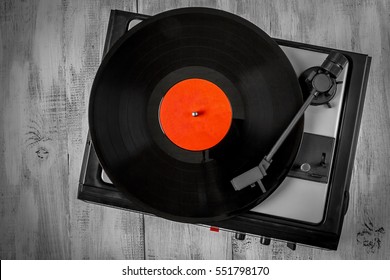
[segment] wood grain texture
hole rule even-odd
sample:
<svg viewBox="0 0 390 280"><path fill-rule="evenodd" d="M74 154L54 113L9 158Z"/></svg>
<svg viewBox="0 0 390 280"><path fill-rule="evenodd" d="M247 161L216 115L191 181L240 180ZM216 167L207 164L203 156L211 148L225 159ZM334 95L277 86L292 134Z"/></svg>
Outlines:
<svg viewBox="0 0 390 280"><path fill-rule="evenodd" d="M168 221L157 217L145 216L145 255L146 259L193 259L197 260L202 259L232 259L231 234L226 232L220 232L218 233L210 231L208 227L180 223Z"/></svg>
<svg viewBox="0 0 390 280"><path fill-rule="evenodd" d="M83 259L116 259L133 258L140 259L144 258L143 227L143 215L131 213L89 204L76 199L77 195L77 187L88 128L87 119L87 108L90 89L96 72L101 62L110 9L120 9L132 11L136 10L135 1L72 1L67 4L66 19L64 23L65 61L67 105L68 148L69 154L69 186L75 187L69 188L71 224L72 231L71 242L72 258Z"/></svg>
<svg viewBox="0 0 390 280"><path fill-rule="evenodd" d="M76 199L78 181L87 131L87 107L90 88L101 59L110 9L115 8L135 11L135 1L71 1L2 1L0 10L1 32L1 97L0 112L2 116L0 141L1 153L0 169L1 179L1 206L0 210L1 238L0 257L14 259L46 259L91 258L95 259L126 258L143 258L143 216L87 204Z"/></svg>
<svg viewBox="0 0 390 280"><path fill-rule="evenodd" d="M390 259L390 205L390 100L388 88L390 88L390 3L385 0L338 1L334 0L316 1L225 1L221 0L207 1L106 0L102 1L9 1L0 2L0 247L0 259L9 259L207 259ZM273 241L270 246L261 246L257 237L249 237L244 241L236 241L230 232L214 233L203 227L176 223L157 218L85 203L76 199L78 179L87 132L87 108L90 89L101 58L110 9L120 9L153 15L166 10L190 6L199 6L217 8L237 14L249 20L274 37L365 53L373 57L350 191L351 201L345 220L338 252L325 251L302 246L291 252L282 242Z"/></svg>

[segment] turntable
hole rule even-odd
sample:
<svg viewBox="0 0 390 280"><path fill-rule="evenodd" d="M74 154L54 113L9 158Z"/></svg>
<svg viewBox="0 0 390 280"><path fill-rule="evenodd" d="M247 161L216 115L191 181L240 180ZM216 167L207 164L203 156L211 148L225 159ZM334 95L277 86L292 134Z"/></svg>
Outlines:
<svg viewBox="0 0 390 280"><path fill-rule="evenodd" d="M78 198L82 200L154 215L180 222L188 222L210 227L213 231L224 230L235 232L236 238L242 240L247 235L261 236L261 243L267 245L274 239L286 241L293 250L297 243L333 250L337 249L344 216L348 208L349 188L371 58L367 55L271 38L257 27L243 19L226 12L203 8L185 8L166 12L152 17L123 11L111 11L104 51L105 56L92 87L89 116L90 130L87 141L80 178ZM128 31L129 23L134 20L143 21Z"/></svg>

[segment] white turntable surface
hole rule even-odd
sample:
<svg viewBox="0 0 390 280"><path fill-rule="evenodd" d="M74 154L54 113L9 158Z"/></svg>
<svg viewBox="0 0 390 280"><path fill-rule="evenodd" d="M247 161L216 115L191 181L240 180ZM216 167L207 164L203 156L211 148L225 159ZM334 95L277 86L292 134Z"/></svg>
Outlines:
<svg viewBox="0 0 390 280"><path fill-rule="evenodd" d="M250 211L276 216L318 224L323 220L329 184L288 177L287 177L271 196ZM305 117L304 132L331 137L337 139L338 130L340 119L342 103L344 96L345 83L337 85L337 92L334 98L330 101L331 109L327 105L309 106L305 113ZM301 49L281 46L291 63L298 76L307 69L314 66L320 66L327 56L327 54ZM348 68L348 64L338 78L337 81L345 81L347 76Z"/></svg>

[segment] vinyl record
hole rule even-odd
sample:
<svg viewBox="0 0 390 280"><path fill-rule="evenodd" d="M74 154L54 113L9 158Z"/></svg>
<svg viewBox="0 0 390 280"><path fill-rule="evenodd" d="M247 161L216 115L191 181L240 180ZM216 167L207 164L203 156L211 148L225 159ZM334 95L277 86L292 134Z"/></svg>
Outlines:
<svg viewBox="0 0 390 280"><path fill-rule="evenodd" d="M227 12L204 8L185 8L162 13L145 20L126 33L110 50L100 66L92 87L89 108L89 122L92 141L101 164L116 187L125 193L129 199L139 204L150 213L177 221L200 223L225 219L252 208L271 194L286 176L293 162L299 147L303 132L303 120L299 123L276 155L263 181L266 192L257 187L249 187L237 192L233 189L230 180L258 164L287 126L302 104L302 96L296 76L285 54L269 36L250 22ZM185 111L195 99L198 104L209 98L209 91L216 93L207 103L219 113L207 120L203 111ZM181 93L187 92L189 97L184 97ZM189 130L190 137L184 137ZM184 118L178 117L183 111ZM203 127L195 127L199 122Z"/></svg>

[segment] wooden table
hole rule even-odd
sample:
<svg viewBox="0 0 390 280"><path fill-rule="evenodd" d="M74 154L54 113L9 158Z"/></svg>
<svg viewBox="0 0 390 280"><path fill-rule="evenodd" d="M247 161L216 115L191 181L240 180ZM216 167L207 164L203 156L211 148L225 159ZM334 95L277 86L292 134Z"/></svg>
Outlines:
<svg viewBox="0 0 390 280"><path fill-rule="evenodd" d="M19 1L8 0L0 2L0 129L0 259L263 259L390 259L390 94L390 1L347 1L155 1L151 0L61 1ZM235 240L232 233L214 233L203 227L172 222L161 219L90 204L76 199L79 174L88 127L87 111L90 88L101 59L110 9L119 9L153 15L166 10L187 6L204 6L226 10L246 18L274 37L365 53L373 57L350 191L351 199L338 251L326 251L300 246L293 252L283 243L274 241L269 247L260 245L258 238L249 237L244 241Z"/></svg>

